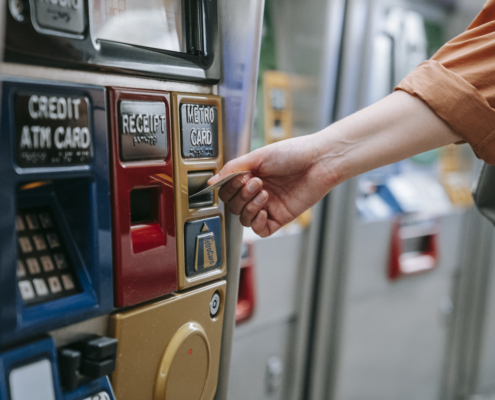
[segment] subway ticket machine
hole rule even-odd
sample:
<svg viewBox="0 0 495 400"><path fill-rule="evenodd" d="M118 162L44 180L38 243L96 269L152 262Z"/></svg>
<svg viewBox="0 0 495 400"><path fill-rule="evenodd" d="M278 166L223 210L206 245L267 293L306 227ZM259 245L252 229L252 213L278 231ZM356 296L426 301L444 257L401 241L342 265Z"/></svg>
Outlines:
<svg viewBox="0 0 495 400"><path fill-rule="evenodd" d="M190 199L225 164L224 148L234 149L241 142L234 127L249 124L254 93L248 86L257 70L240 57L254 57L253 65L257 65L260 10L257 0L249 2L250 17L232 1L200 0L12 0L0 2L4 18L4 53L1 65L0 156L0 400L80 400L87 399L212 400L217 390L225 313L228 308L227 274L240 266L228 263L225 209L216 192ZM222 91L247 109L231 106L226 116ZM221 13L230 15L229 21L243 20L244 26L220 25ZM229 39L222 45L221 35L231 37L232 29L238 30L237 42ZM240 239L231 234L228 246L240 248ZM226 326L233 325L234 313L226 318Z"/></svg>

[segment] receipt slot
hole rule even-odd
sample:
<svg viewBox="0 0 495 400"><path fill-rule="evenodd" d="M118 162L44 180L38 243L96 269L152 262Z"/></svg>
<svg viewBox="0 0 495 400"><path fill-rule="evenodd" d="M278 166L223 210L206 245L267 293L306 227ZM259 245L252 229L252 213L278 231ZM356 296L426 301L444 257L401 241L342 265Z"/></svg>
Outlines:
<svg viewBox="0 0 495 400"><path fill-rule="evenodd" d="M197 182L202 180L205 185L209 177L217 174L223 165L222 120L222 107L220 97L208 95L195 95L175 93L172 95L173 113L173 139L177 238L178 285L181 290L222 277L226 274L223 206L219 200L217 191L212 197L201 196L191 202L188 197L197 192L201 187Z"/></svg>
<svg viewBox="0 0 495 400"><path fill-rule="evenodd" d="M2 105L0 147L0 201L2 208L0 215L0 252L2 261L0 268L0 342L9 342L105 313L113 310L112 271L112 257L111 253L108 148L105 89L100 87L6 80L2 84Z"/></svg>
<svg viewBox="0 0 495 400"><path fill-rule="evenodd" d="M224 280L205 287L176 295L171 298L112 315L110 325L110 332L118 340L119 346L116 367L111 379L117 400L174 400L178 399L197 400L211 400L214 396L217 384L226 284Z"/></svg>
<svg viewBox="0 0 495 400"><path fill-rule="evenodd" d="M111 115L112 173L115 273L115 298L117 306L128 306L171 293L177 289L177 257L176 252L173 158L170 124L169 94L150 91L144 91L113 88L109 90Z"/></svg>

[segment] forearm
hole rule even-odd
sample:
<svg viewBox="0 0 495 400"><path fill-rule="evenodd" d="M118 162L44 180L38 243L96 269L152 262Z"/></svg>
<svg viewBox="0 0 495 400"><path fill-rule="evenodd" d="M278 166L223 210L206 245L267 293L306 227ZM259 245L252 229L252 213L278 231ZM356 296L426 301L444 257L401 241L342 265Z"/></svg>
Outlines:
<svg viewBox="0 0 495 400"><path fill-rule="evenodd" d="M341 182L367 171L402 160L417 154L456 142L461 140L445 122L432 112L430 108L420 100L402 91L398 91L373 105L338 122L317 133L314 138L317 149L318 161L327 170L338 176L338 181Z"/></svg>

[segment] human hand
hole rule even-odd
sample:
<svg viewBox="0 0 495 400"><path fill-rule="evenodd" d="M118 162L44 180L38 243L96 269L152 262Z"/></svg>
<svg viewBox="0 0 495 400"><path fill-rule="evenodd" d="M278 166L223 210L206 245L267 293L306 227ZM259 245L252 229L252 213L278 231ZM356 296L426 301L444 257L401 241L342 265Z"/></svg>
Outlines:
<svg viewBox="0 0 495 400"><path fill-rule="evenodd" d="M212 184L234 172L251 171L251 174L236 177L220 189L220 198L226 203L233 214L240 215L240 221L245 226L251 226L255 233L263 237L269 236L319 201L330 189L347 179L367 171L402 160L417 154L461 140L448 124L439 117L421 100L404 92L397 91L371 106L333 124L321 131L312 135L287 140L264 147L227 163L218 174L207 182Z"/></svg>
<svg viewBox="0 0 495 400"><path fill-rule="evenodd" d="M219 192L220 197L228 206L233 215L240 215L240 222L247 227L251 226L254 232L263 237L269 236L286 224L290 222L321 199L339 181L335 170L327 167L320 156L318 135L311 135L303 137L291 139L261 148L227 163L219 174L209 180L210 185L232 173L242 171L251 171L251 174L241 175L233 179L222 187Z"/></svg>

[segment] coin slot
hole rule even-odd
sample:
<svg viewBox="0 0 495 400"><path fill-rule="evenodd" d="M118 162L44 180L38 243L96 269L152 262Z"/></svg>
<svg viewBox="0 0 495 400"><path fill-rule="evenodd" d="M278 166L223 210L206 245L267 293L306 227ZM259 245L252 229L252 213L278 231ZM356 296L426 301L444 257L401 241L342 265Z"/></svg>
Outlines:
<svg viewBox="0 0 495 400"><path fill-rule="evenodd" d="M188 197L200 191L208 186L208 180L214 175L213 171L201 171L197 172L188 172ZM214 192L210 192L203 195L192 198L189 198L189 208L194 209L212 206L214 202Z"/></svg>

